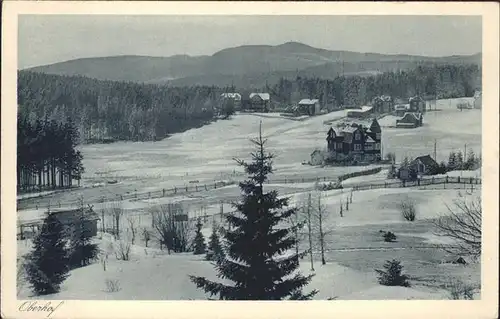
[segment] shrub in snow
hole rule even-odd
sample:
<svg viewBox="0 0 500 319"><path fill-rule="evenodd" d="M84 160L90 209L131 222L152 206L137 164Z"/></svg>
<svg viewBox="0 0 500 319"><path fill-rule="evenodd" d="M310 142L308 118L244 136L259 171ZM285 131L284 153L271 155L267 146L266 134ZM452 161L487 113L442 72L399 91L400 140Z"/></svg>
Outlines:
<svg viewBox="0 0 500 319"><path fill-rule="evenodd" d="M231 227L222 234L227 248L228 254L214 263L219 276L232 282L228 284L211 281L204 277L190 276L192 282L211 296L217 296L222 300L280 300L289 299L300 300L311 299L318 291L303 294L302 289L311 281L312 275L302 276L298 271L300 255L294 253L283 257L283 253L293 248L295 243L293 227L286 227L286 220L295 213L296 209L288 207L289 198L279 198L277 191L264 192L263 186L272 170L271 162L273 155L266 153L264 149L264 142L260 133L258 138L252 141L257 147L257 151L252 153L253 163L248 163L237 160L249 176L247 180L240 182L239 186L242 192L241 201L234 206L238 214L229 214L226 218Z"/></svg>
<svg viewBox="0 0 500 319"><path fill-rule="evenodd" d="M206 246L204 237L201 231L203 225L201 221L201 218L198 218L196 225L196 231L195 236L193 242L193 253L196 255L205 253Z"/></svg>
<svg viewBox="0 0 500 319"><path fill-rule="evenodd" d="M117 244L115 252L116 258L119 260L128 261L129 259L131 247L131 245L129 242L122 239L117 241Z"/></svg>
<svg viewBox="0 0 500 319"><path fill-rule="evenodd" d="M339 189L342 189L343 187L341 183L339 182L334 182L336 183L331 182L329 183L319 184L316 188L316 189L324 191Z"/></svg>
<svg viewBox="0 0 500 319"><path fill-rule="evenodd" d="M416 217L416 212L417 214L415 203L408 199L406 199L400 203L400 211L403 218L408 221L415 221Z"/></svg>
<svg viewBox="0 0 500 319"><path fill-rule="evenodd" d="M401 266L400 261L394 259L391 261L387 261L384 265L384 270L380 270L376 269L378 276L378 280L381 285L392 286L400 286L409 287L410 285L408 281L408 277L409 276L402 274L402 270L403 266Z"/></svg>
<svg viewBox="0 0 500 319"><path fill-rule="evenodd" d="M474 295L474 291L475 289L473 285L465 283L464 282L460 280L450 282L447 286L447 288L449 292L449 299L456 300L473 300Z"/></svg>
<svg viewBox="0 0 500 319"><path fill-rule="evenodd" d="M48 215L43 222L42 228L38 236L33 240L34 249L26 258L25 268L27 279L31 286L35 294L40 295L55 293L59 291L61 283L67 278L69 270L69 262L68 253L65 247L66 245L64 229L60 221L53 215Z"/></svg>
<svg viewBox="0 0 500 319"><path fill-rule="evenodd" d="M389 231L390 232L385 232L383 236L384 237L384 241L387 242L392 242L396 240L397 238L395 234Z"/></svg>
<svg viewBox="0 0 500 319"><path fill-rule="evenodd" d="M106 292L117 292L121 290L120 283L121 282L117 279L106 279L105 282L106 288Z"/></svg>

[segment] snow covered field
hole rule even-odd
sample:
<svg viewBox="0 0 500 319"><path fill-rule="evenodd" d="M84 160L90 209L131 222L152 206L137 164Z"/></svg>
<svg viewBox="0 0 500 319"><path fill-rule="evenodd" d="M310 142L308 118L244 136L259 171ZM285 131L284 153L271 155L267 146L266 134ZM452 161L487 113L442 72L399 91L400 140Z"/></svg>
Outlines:
<svg viewBox="0 0 500 319"><path fill-rule="evenodd" d="M98 211L111 207L112 202L98 203L101 196L114 197L121 194L141 193L186 185L194 186L221 180L237 182L245 178L233 158L248 160L253 146L248 140L256 136L261 120L263 133L268 139L268 150L276 155L273 174L267 187L292 198L291 204L300 205L315 183L299 181L303 178L325 178L325 182L334 181L342 174L366 169L366 167L315 167L302 164L314 149L326 147L326 134L331 122L343 118L347 112L340 111L296 121L273 115L239 114L232 118L177 134L158 142L121 142L104 145L81 145L86 170L81 189L58 193L47 193L41 198L25 198L32 206L18 210L18 220L26 221L40 218L49 203L53 207L71 207L80 195ZM333 231L328 239L327 265L321 266L315 251L315 276L309 289L320 289L317 299L336 297L343 299L448 299L444 286L449 281L456 278L480 284L480 265L458 266L443 262L450 258L441 250L432 246L443 243L443 238L434 236L430 220L446 213L446 208L457 196L457 190L445 189L436 190L415 188L354 191L352 203L342 218L339 213L340 202L346 203L351 186L361 183L384 181L387 175L386 169L377 174L353 178L343 181L344 190L323 191L323 203L329 213L328 222ZM140 239L134 246L131 261L117 261L111 250L112 239L105 235L99 240L101 248L110 252L105 272L100 262L73 271L64 284L61 292L49 297L56 299L205 299L205 295L190 282L187 275L203 275L215 279L214 268L200 257L189 254L165 255L153 241L148 249ZM446 160L451 150L463 150L465 144L477 153L481 151L481 110L458 110L455 105L460 99L438 101L436 107L442 111L428 112L424 118L424 126L416 129L383 128L383 153L394 152L397 158L432 154L436 138L438 160ZM191 217L208 216L203 233L208 237L212 222L220 222L221 201L225 212L231 209L230 201L238 200L240 192L236 184L207 191L153 199L127 199L118 204L126 211L121 229L126 229L127 217L134 219L140 228L151 226L150 208L163 204L180 202ZM416 277L411 288L379 286L374 269L380 269L385 260L399 258L409 275ZM398 206L404 198L415 202L418 213L416 223L402 221ZM394 243L385 243L381 237L379 230L395 232L399 240ZM18 241L18 256L30 250L29 241ZM106 291L106 280L119 282L120 290L115 292ZM449 176L476 177L480 172L449 172ZM301 272L310 273L309 262L305 258L301 263ZM25 285L21 290L19 297L31 297ZM110 180L118 180L117 184L105 184ZM100 187L91 187L97 183L105 183ZM108 219L105 227L110 227Z"/></svg>
<svg viewBox="0 0 500 319"><path fill-rule="evenodd" d="M325 220L325 228L333 230L326 238L327 246L327 264L323 267L319 261L318 246L315 241L315 277L307 289L320 289L316 299L325 299L333 297L340 299L448 299L445 285L457 279L479 285L480 279L479 264L459 266L445 262L452 258L434 246L445 242L446 238L434 236L430 219L447 214L446 205L450 205L457 196L457 190L428 190L406 189L371 190L355 192L348 211L344 211L344 218L338 214L340 200L346 202L349 189L322 192L322 201L329 215ZM109 254L105 271L101 261L72 271L70 276L64 283L60 293L48 297L52 299L132 299L137 300L156 299L203 299L207 297L189 281L188 275L202 275L212 279L216 279L212 265L201 257L189 253L168 255L159 249L153 238L148 249L140 239L133 247L130 261L115 260L114 252L117 243L107 233L97 239L104 254ZM381 268L385 260L399 258L407 272L413 279L411 288L380 286L373 270ZM417 221L412 223L402 220L397 204L404 199L410 199L417 205ZM387 243L381 238L380 230L390 230L398 236L397 242ZM18 257L30 251L29 240L18 241ZM217 218L208 218L203 230L204 236L208 238L212 224L222 222ZM291 204L300 205L307 193L299 192L292 196ZM112 293L106 289L106 281L119 282L120 290ZM311 273L309 260L305 257L301 262L301 271L306 274ZM31 298L29 288L25 285L20 288L19 298ZM150 220L144 214L139 221L142 227L150 227ZM207 216L218 214L218 206L207 207Z"/></svg>

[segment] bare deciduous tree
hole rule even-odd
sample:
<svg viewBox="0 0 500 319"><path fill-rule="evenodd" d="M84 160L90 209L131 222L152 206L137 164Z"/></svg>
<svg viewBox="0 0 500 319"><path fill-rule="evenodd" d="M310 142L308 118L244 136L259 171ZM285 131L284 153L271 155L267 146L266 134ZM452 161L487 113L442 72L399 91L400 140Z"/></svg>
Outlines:
<svg viewBox="0 0 500 319"><path fill-rule="evenodd" d="M145 246L148 247L148 242L150 241L151 237L150 231L146 228L143 228L142 235L142 237L145 243Z"/></svg>
<svg viewBox="0 0 500 319"><path fill-rule="evenodd" d="M166 205L161 205L153 211L153 218L154 232L160 243L160 248L162 248L164 244L169 254L173 251L176 252L187 252L189 245L189 239L191 227L191 223L183 217L187 215L180 206L175 206L171 203Z"/></svg>
<svg viewBox="0 0 500 319"><path fill-rule="evenodd" d="M119 202L118 202L111 204L110 212L113 222L113 232L115 236L116 240L120 238L120 227L121 217L123 216L124 212L123 208Z"/></svg>
<svg viewBox="0 0 500 319"><path fill-rule="evenodd" d="M443 246L445 250L453 254L470 256L476 259L480 257L481 253L481 225L482 217L481 196L475 196L474 198L468 199L459 193L459 198L455 200L453 206L446 205L449 215L441 217L434 221L438 236L439 235L448 237L453 239L456 243L455 245Z"/></svg>
<svg viewBox="0 0 500 319"><path fill-rule="evenodd" d="M130 237L132 246L135 242L135 240L137 232L137 224L135 219L131 216L127 217L127 219L129 227L129 229L131 237Z"/></svg>
<svg viewBox="0 0 500 319"><path fill-rule="evenodd" d="M332 232L332 228L327 221L328 217L328 213L325 206L323 205L322 200L321 192L318 192L316 198L317 204L315 209L313 209L313 213L314 223L313 227L317 233L320 247L321 256L322 264L324 265L326 264L325 255L326 242L325 241L326 236Z"/></svg>

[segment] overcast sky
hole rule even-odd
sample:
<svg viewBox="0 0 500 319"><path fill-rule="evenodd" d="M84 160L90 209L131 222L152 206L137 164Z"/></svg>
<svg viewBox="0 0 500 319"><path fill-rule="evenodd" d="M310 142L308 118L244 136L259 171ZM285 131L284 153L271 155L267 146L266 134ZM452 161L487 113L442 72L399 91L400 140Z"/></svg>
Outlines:
<svg viewBox="0 0 500 319"><path fill-rule="evenodd" d="M49 15L29 16L19 16L18 67L22 68L58 62L77 58L120 55L136 55L169 56L177 54L200 55L210 55L224 48L250 44L266 44L275 45L290 41L300 42L316 47L334 50L345 50L363 52L392 53L438 56L461 54L472 54L481 52L481 17L477 16L127 16L81 15L75 16Z"/></svg>

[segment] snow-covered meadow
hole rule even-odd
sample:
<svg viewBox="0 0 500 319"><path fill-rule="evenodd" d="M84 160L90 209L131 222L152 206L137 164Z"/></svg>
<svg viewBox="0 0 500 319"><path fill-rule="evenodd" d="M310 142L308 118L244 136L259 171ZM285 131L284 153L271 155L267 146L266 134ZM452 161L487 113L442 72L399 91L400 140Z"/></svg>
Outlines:
<svg viewBox="0 0 500 319"><path fill-rule="evenodd" d="M327 183L346 173L366 169L366 167L316 167L303 164L315 148L326 148L326 133L332 122L345 117L345 110L293 121L276 115L238 114L232 118L177 134L158 142L121 142L103 145L81 145L86 170L81 189L65 192L45 193L43 197L26 199L31 205L18 211L18 220L26 221L40 218L49 203L53 206L72 207L77 196L83 196L98 213L119 204L125 211L120 227L127 233L128 219L132 219L139 229L151 227L151 208L178 201L191 217L207 217L203 231L207 239L213 223L221 223L220 211L231 211L230 201L238 200L240 190L236 184L202 192L147 199L128 199L118 202L97 202L103 196L114 198L121 194L152 192L166 188L199 185L223 180L237 182L245 178L233 158L248 159L253 147L249 140L257 135L260 122L263 134L268 138L268 150L276 155L273 174L267 187L291 198L291 204L300 206L316 183L300 182L301 178L323 178ZM435 246L447 242L434 234L431 219L441 216L458 196L456 189L436 189L412 188L357 191L353 193L353 201L340 218L339 209L350 197L350 187L359 183L384 181L388 173L385 169L377 174L348 179L342 182L344 189L322 192L322 202L328 212L327 226L332 229L328 237L327 265L321 266L315 242L315 276L308 289L320 289L316 299L338 298L343 299L448 299L448 291L444 288L449 282L458 279L480 285L480 265L474 264L464 266L447 263L451 257ZM139 237L133 246L130 261L116 260L113 251L114 240L107 234L99 234L97 240L101 249L109 253L105 271L101 261L72 271L59 293L48 297L55 299L202 299L207 297L189 281L188 275L201 275L215 279L214 267L202 258L188 253L167 255L153 238L147 249ZM432 154L437 139L437 160L446 160L450 150L463 150L465 144L477 153L481 152L481 110L457 110L456 105L461 99L437 101L438 110L425 114L423 127L412 129L383 128L383 153L394 152L397 158ZM411 288L382 286L377 283L375 268L380 269L385 260L399 258L408 274L415 277ZM403 199L410 199L417 205L417 221L410 223L402 219L398 205ZM394 232L399 238L394 244L384 242L379 230ZM30 250L30 240L18 241L18 257ZM449 172L450 176L477 177L480 172ZM19 298L31 298L29 288L25 285L20 287ZM301 272L311 273L309 261L305 259L301 263ZM118 282L119 290L109 292L109 282ZM109 215L104 217L105 227L110 227ZM116 180L117 184L105 184L110 180Z"/></svg>
<svg viewBox="0 0 500 319"><path fill-rule="evenodd" d="M459 190L422 190L404 189L370 190L354 192L352 201L348 210L344 209L343 218L338 214L340 202L346 202L350 193L349 189L321 192L322 202L328 213L324 227L330 231L326 238L326 266L320 263L318 243L314 239L314 271L311 271L309 258L304 258L301 262L300 271L306 274L312 273L316 275L307 289L317 289L321 292L314 298L323 299L335 297L339 299L447 299L450 295L445 286L457 280L480 286L480 265L472 264L463 266L449 263L454 258L435 246L449 243L446 239L435 235L431 223L432 219L447 214L447 209L458 196ZM117 260L114 254L118 243L108 234L100 234L96 240L107 257L105 271L102 259L91 265L71 271L71 275L64 283L60 293L48 297L55 299L130 299L136 300L157 299L204 299L208 297L190 282L188 275L201 275L216 280L215 270L210 262L203 260L203 256L196 256L190 253L168 255L166 251L160 250L156 238L152 239L147 249L139 234L132 248L130 261ZM413 278L411 288L379 286L374 269L380 269L385 261L394 258L401 259L405 271ZM199 216L208 215L202 231L207 241L213 224L225 225L218 215L219 206L208 206L205 212L198 212ZM413 201L417 209L417 221L408 223L401 216L397 204L406 199ZM290 205L301 206L308 193L301 192L291 195ZM380 230L394 232L398 237L398 241L391 243L384 242ZM22 256L30 250L29 240L18 241L18 255ZM150 227L149 215L132 215L142 227ZM26 284L20 287L19 298L33 298ZM119 287L119 291L109 291L109 282L115 282ZM127 221L123 220L123 238L128 238ZM304 233L300 246L305 249L307 245ZM462 196L470 196L462 191ZM313 199L318 195L314 192Z"/></svg>

